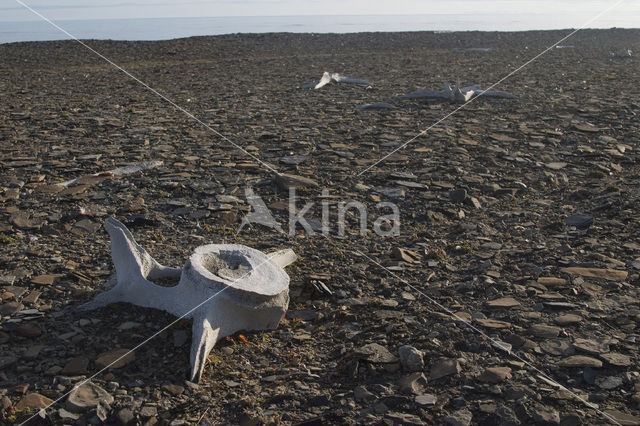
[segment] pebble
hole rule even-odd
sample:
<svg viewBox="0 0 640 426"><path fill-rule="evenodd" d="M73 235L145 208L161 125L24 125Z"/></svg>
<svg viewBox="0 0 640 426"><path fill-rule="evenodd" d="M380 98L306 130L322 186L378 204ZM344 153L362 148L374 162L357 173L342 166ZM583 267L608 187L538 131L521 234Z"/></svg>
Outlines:
<svg viewBox="0 0 640 426"><path fill-rule="evenodd" d="M140 416L144 418L154 417L158 415L156 406L146 405L141 408L140 412Z"/></svg>
<svg viewBox="0 0 640 426"><path fill-rule="evenodd" d="M530 333L537 337L548 339L558 337L560 332L560 328L555 326L551 326L546 324L536 324L529 329Z"/></svg>
<svg viewBox="0 0 640 426"><path fill-rule="evenodd" d="M6 354L0 355L0 370L4 369L9 366L13 365L17 360L16 356L12 354L8 354L4 353Z"/></svg>
<svg viewBox="0 0 640 426"><path fill-rule="evenodd" d="M58 409L58 415L64 420L77 420L81 417L80 414L77 414L70 412L63 408Z"/></svg>
<svg viewBox="0 0 640 426"><path fill-rule="evenodd" d="M412 394L416 395L421 394L427 384L427 379L423 373L415 372L408 375L401 377L397 382L401 393L408 394Z"/></svg>
<svg viewBox="0 0 640 426"><path fill-rule="evenodd" d="M437 401L437 397L433 395L427 394L423 395L418 395L414 397L414 401L415 401L417 405L424 407L430 406L434 406L435 405Z"/></svg>
<svg viewBox="0 0 640 426"><path fill-rule="evenodd" d="M24 309L24 305L22 303L16 302L8 302L1 305L0 306L0 315L5 316L11 316Z"/></svg>
<svg viewBox="0 0 640 426"><path fill-rule="evenodd" d="M583 318L579 315L571 314L566 314L556 317L554 320L555 323L561 326L565 326L578 324L582 322Z"/></svg>
<svg viewBox="0 0 640 426"><path fill-rule="evenodd" d="M627 279L628 273L627 271L610 269L579 267L568 267L566 268L562 268L561 271L571 275L576 275L589 278L600 278L605 280L616 281L623 281Z"/></svg>
<svg viewBox="0 0 640 426"><path fill-rule="evenodd" d="M133 425L135 421L135 417L133 411L129 408L123 408L117 411L116 418L117 420L120 425L125 426Z"/></svg>
<svg viewBox="0 0 640 426"><path fill-rule="evenodd" d="M365 360L370 362L377 363L392 363L398 360L387 348L376 343L370 343L363 346L356 350L356 355Z"/></svg>
<svg viewBox="0 0 640 426"><path fill-rule="evenodd" d="M122 348L103 353L98 356L95 361L97 367L101 369L107 367L107 366L112 369L116 369L121 368L129 364L135 360L135 352L130 352L130 350Z"/></svg>
<svg viewBox="0 0 640 426"><path fill-rule="evenodd" d="M510 308L517 307L521 305L518 301L511 297L504 297L506 298L501 298L497 299L487 302L487 307L492 308Z"/></svg>
<svg viewBox="0 0 640 426"><path fill-rule="evenodd" d="M596 385L602 389L609 390L618 388L623 386L624 381L622 377L614 376L607 376L603 377L597 377L595 381Z"/></svg>
<svg viewBox="0 0 640 426"><path fill-rule="evenodd" d="M610 350L609 343L605 341L598 341L591 339L578 338L574 340L573 345L576 350L592 355L596 355L608 353Z"/></svg>
<svg viewBox="0 0 640 426"><path fill-rule="evenodd" d="M449 192L449 197L453 203L461 203L465 201L467 199L468 195L466 190L464 189L455 189Z"/></svg>
<svg viewBox="0 0 640 426"><path fill-rule="evenodd" d="M550 339L544 341L540 343L540 348L545 352L551 355L558 356L567 356L575 354L575 349L568 339Z"/></svg>
<svg viewBox="0 0 640 426"><path fill-rule="evenodd" d="M357 402L364 403L369 403L377 399L376 395L375 395L367 390L364 386L359 385L355 388L354 389L354 398Z"/></svg>
<svg viewBox="0 0 640 426"><path fill-rule="evenodd" d="M49 398L38 393L30 393L21 398L15 406L16 410L23 411L28 410L32 410L49 407L53 402L53 400Z"/></svg>
<svg viewBox="0 0 640 426"><path fill-rule="evenodd" d="M60 372L61 375L70 376L77 376L81 375L86 374L88 365L89 363L89 359L85 357L77 357L70 359Z"/></svg>
<svg viewBox="0 0 640 426"><path fill-rule="evenodd" d="M599 357L610 365L622 367L628 367L632 365L632 360L630 356L624 355L619 353L611 352L610 353L600 354Z"/></svg>
<svg viewBox="0 0 640 426"><path fill-rule="evenodd" d="M435 362L431 367L429 376L431 380L436 380L446 376L458 374L461 372L461 367L459 361L456 359L442 359Z"/></svg>
<svg viewBox="0 0 640 426"><path fill-rule="evenodd" d="M630 414L615 410L605 410L604 412L609 416L611 416L619 425L626 426L640 426L640 416Z"/></svg>
<svg viewBox="0 0 640 426"><path fill-rule="evenodd" d="M162 387L162 388L172 395L177 396L178 396L184 393L185 389L183 386L172 384L167 384Z"/></svg>
<svg viewBox="0 0 640 426"><path fill-rule="evenodd" d="M38 337L42 334L42 330L39 324L32 322L24 322L19 324L16 328L16 333L23 337L30 338L34 338Z"/></svg>
<svg viewBox="0 0 640 426"><path fill-rule="evenodd" d="M398 350L399 354L400 362L402 366L405 370L410 372L421 371L424 367L423 353L414 347L407 345L403 345Z"/></svg>
<svg viewBox="0 0 640 426"><path fill-rule="evenodd" d="M574 227L581 230L588 229L593 223L594 219L592 216L584 214L576 214L566 217L565 222L567 226Z"/></svg>
<svg viewBox="0 0 640 426"><path fill-rule="evenodd" d="M559 425L561 420L559 412L553 409L539 405L535 411L534 411L532 416L535 423L537 424L546 425Z"/></svg>
<svg viewBox="0 0 640 426"><path fill-rule="evenodd" d="M483 373L479 376L479 380L483 382L492 383L498 383L511 378L511 368L507 367L490 367L485 369Z"/></svg>
<svg viewBox="0 0 640 426"><path fill-rule="evenodd" d="M468 426L471 424L473 417L472 413L467 409L461 409L454 412L450 415L444 418L444 424L451 426Z"/></svg>

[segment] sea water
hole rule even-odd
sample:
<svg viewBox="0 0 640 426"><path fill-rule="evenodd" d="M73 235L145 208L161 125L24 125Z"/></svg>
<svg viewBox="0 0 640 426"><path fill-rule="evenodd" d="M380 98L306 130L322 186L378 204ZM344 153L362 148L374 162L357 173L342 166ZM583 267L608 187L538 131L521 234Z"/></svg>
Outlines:
<svg viewBox="0 0 640 426"><path fill-rule="evenodd" d="M311 33L391 32L400 31L512 31L577 28L594 16L578 12L574 14L538 14L492 13L414 15L333 15L222 17L79 20L62 20L54 22L74 37L81 39L147 40L160 40L194 36L239 33L265 33L278 32ZM70 39L71 37L44 20L17 22L3 22L0 15L0 43ZM592 28L629 27L628 16L609 14L588 26Z"/></svg>

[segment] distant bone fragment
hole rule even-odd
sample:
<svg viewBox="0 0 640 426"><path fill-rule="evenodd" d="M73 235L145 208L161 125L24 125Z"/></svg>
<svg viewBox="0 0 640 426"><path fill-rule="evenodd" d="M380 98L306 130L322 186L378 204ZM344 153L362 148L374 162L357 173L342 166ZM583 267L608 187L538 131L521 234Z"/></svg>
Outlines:
<svg viewBox="0 0 640 426"><path fill-rule="evenodd" d="M93 301L81 305L78 309L84 311L96 309L117 302L131 303L139 306L164 310L174 315L192 320L191 370L190 381L199 382L209 353L217 341L240 330L256 330L275 329L286 312L289 301L289 277L283 268L296 260L296 254L291 250L281 250L268 254L239 244L213 244L197 247L182 269L162 266L143 248L137 244L129 230L120 222L113 218L105 220L105 226L111 238L112 259L116 269L117 283L113 288L96 296ZM152 282L164 278L179 280L175 287L163 287Z"/></svg>
<svg viewBox="0 0 640 426"><path fill-rule="evenodd" d="M453 102L464 103L475 97L492 97L508 99L517 99L517 96L511 94L506 92L494 90L481 90L478 85L469 86L460 88L459 82L453 87L448 83L443 83L443 90L439 91L430 89L423 89L412 92L399 97L401 99L418 99L422 98L443 99Z"/></svg>
<svg viewBox="0 0 640 426"><path fill-rule="evenodd" d="M88 176L98 177L103 176L122 176L131 174L159 167L163 165L163 162L155 160L156 161L146 161L135 164L120 167L107 171L97 173L89 175ZM68 187L74 185L79 182L82 177L67 181L56 184L58 185Z"/></svg>
<svg viewBox="0 0 640 426"><path fill-rule="evenodd" d="M611 56L614 58L628 58L632 57L632 53L633 53L631 49L623 49L623 50L616 52L611 53Z"/></svg>
<svg viewBox="0 0 640 426"><path fill-rule="evenodd" d="M365 104L358 107L358 110L390 110L397 109L397 107L389 103L382 102L378 102L378 103L369 104Z"/></svg>
<svg viewBox="0 0 640 426"><path fill-rule="evenodd" d="M341 83L346 83L366 85L370 84L367 80L343 76L338 73L334 73L324 72L321 79L308 84L302 86L303 89L318 89L332 82Z"/></svg>
<svg viewBox="0 0 640 426"><path fill-rule="evenodd" d="M476 48L473 47L469 48L453 48L452 51L457 52L488 52L492 51L492 48Z"/></svg>

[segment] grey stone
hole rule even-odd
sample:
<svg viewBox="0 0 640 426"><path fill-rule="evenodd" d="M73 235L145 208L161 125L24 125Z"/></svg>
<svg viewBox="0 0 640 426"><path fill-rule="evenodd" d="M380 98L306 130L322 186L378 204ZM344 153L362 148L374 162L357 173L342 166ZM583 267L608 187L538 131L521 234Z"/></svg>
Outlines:
<svg viewBox="0 0 640 426"><path fill-rule="evenodd" d="M539 424L548 425L560 425L560 416L558 412L550 408L538 406L536 410L533 412L532 417L535 422Z"/></svg>
<svg viewBox="0 0 640 426"><path fill-rule="evenodd" d="M431 406L435 405L437 401L437 397L433 395L427 394L425 395L419 395L414 398L415 401L417 405L425 407L426 406Z"/></svg>
<svg viewBox="0 0 640 426"><path fill-rule="evenodd" d="M460 365L457 359L441 359L432 366L430 370L430 379L435 380L446 376L460 373L461 369Z"/></svg>
<svg viewBox="0 0 640 426"><path fill-rule="evenodd" d="M470 426L472 419L472 413L467 409L461 409L444 418L444 423L451 426Z"/></svg>
<svg viewBox="0 0 640 426"><path fill-rule="evenodd" d="M603 377L596 377L596 385L602 389L609 390L615 389L623 386L623 382L624 382L622 377L614 376L607 376Z"/></svg>
<svg viewBox="0 0 640 426"><path fill-rule="evenodd" d="M546 340L540 343L540 348L545 352L551 355L558 356L565 356L574 355L575 351L569 340L565 339L549 339L551 340Z"/></svg>
<svg viewBox="0 0 640 426"><path fill-rule="evenodd" d="M479 380L484 382L493 383L498 383L511 378L511 369L508 367L489 367L480 375Z"/></svg>
<svg viewBox="0 0 640 426"><path fill-rule="evenodd" d="M449 197L452 202L457 203L461 203L465 201L468 195L466 190L464 189L454 189L449 192Z"/></svg>
<svg viewBox="0 0 640 426"><path fill-rule="evenodd" d="M13 364L17 361L17 358L12 354L5 353L4 355L0 356L0 370L5 368Z"/></svg>
<svg viewBox="0 0 640 426"><path fill-rule="evenodd" d="M123 408L118 411L116 415L116 419L118 423L119 424L123 426L128 426L134 423L135 419L135 418L134 414L132 410L128 408Z"/></svg>
<svg viewBox="0 0 640 426"><path fill-rule="evenodd" d="M405 370L410 372L421 371L424 367L423 353L414 347L405 345L398 349L400 360L401 365Z"/></svg>
<svg viewBox="0 0 640 426"><path fill-rule="evenodd" d="M400 393L411 394L420 394L424 389L427 384L427 379L423 373L415 372L410 374L399 379L397 383L400 389Z"/></svg>
<svg viewBox="0 0 640 426"><path fill-rule="evenodd" d="M374 401L376 397L373 393L369 392L365 387L360 385L361 386L357 386L354 390L354 398L357 402L366 403Z"/></svg>
<svg viewBox="0 0 640 426"><path fill-rule="evenodd" d="M566 217L565 222L567 226L574 227L578 229L587 229L593 224L594 218L591 216L584 214L576 214Z"/></svg>
<svg viewBox="0 0 640 426"><path fill-rule="evenodd" d="M154 406L148 405L146 405L141 408L140 412L140 416L145 418L158 416L157 415L157 408Z"/></svg>
<svg viewBox="0 0 640 426"><path fill-rule="evenodd" d="M356 353L360 358L370 362L377 363L389 363L396 362L397 358L385 347L376 343L371 343L363 346L357 349Z"/></svg>

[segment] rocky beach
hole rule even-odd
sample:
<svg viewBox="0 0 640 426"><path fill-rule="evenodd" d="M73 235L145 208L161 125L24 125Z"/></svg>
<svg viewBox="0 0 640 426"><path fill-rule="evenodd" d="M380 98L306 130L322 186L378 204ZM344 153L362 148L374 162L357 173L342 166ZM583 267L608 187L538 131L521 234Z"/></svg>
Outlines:
<svg viewBox="0 0 640 426"><path fill-rule="evenodd" d="M158 425L280 424L545 425L640 424L640 60L640 30L582 30L554 46L572 31L308 34L244 34L145 42L85 40L0 44L0 424L71 424ZM181 268L197 246L214 243L242 244L265 252L291 248L299 259L285 270L290 277L288 310L276 330L242 331L220 341L209 354L200 383L188 382L191 323L161 311L119 303L86 313L76 309L113 284L114 267L104 221L111 216L125 224L140 245L164 265ZM424 88L440 90L445 82L486 89L501 81L494 89L514 94L517 99L477 97L467 104L442 99L401 97ZM315 90L301 87L319 79L325 71L365 80L368 84L329 83ZM259 196L279 227L246 221L256 209L251 195ZM349 209L340 221L340 205L358 203L369 214L362 231L357 209ZM290 223L291 201L309 225ZM392 204L400 215L389 219ZM321 232L324 217L329 232Z"/></svg>

